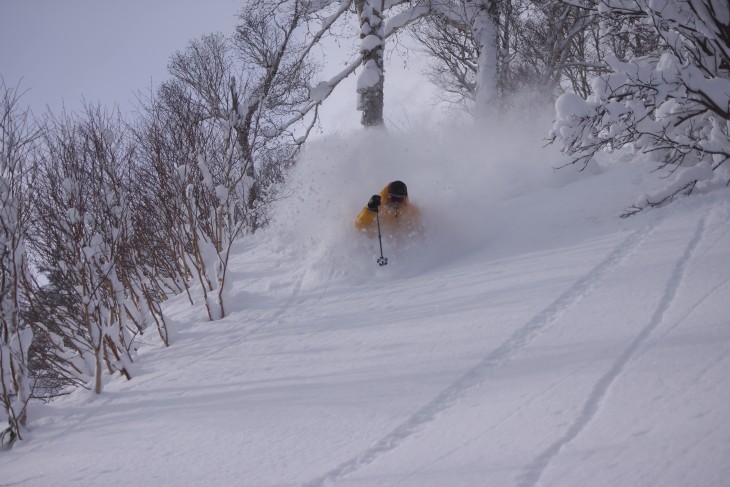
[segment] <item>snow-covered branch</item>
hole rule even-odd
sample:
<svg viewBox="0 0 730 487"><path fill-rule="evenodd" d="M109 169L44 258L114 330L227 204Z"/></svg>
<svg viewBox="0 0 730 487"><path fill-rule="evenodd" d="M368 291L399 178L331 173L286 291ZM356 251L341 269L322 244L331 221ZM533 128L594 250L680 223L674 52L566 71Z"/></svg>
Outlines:
<svg viewBox="0 0 730 487"><path fill-rule="evenodd" d="M599 12L614 21L624 15L653 29L663 41L655 54L622 60L611 54L604 59L612 71L595 79L592 84L592 94L584 100L573 94L564 94L556 104L557 118L552 131L553 139L562 141L566 153L575 156L574 162L584 167L599 151L614 149L627 145L653 157L663 165L673 168L674 178L664 191L641 198L628 213L650 206L658 206L672 200L675 196L730 183L730 169L726 163L730 155L730 4L713 0L652 1L636 0L604 0L599 6ZM676 171L680 165L686 169Z"/></svg>

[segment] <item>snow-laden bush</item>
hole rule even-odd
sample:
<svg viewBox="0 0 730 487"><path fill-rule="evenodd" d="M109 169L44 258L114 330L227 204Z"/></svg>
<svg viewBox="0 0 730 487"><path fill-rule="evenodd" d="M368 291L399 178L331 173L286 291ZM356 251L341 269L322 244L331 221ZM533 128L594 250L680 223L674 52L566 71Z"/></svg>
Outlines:
<svg viewBox="0 0 730 487"><path fill-rule="evenodd" d="M631 145L640 153L651 155L672 173L672 180L665 191L643 197L628 210L627 215L650 206L658 206L681 194L688 194L695 190L730 184L730 170L726 162L730 157L730 5L725 0L602 0L597 5L606 33L617 29L629 33L638 25L654 29L660 40L658 53L622 60L612 54L605 58L611 72L593 79L592 94L585 100L574 94L564 94L556 101L556 119L552 132L553 139L562 141L566 154L574 156L573 163L583 167L600 151Z"/></svg>
<svg viewBox="0 0 730 487"><path fill-rule="evenodd" d="M7 446L22 437L21 428L26 424L26 408L31 395L31 390L28 366L28 351L34 334L22 317L21 310L28 271L28 265L25 244L28 229L27 198L24 182L26 175L28 153L38 130L29 122L27 111L21 111L18 105L20 94L16 88L6 88L4 81L0 77L0 400L2 417L7 417L8 428L0 433L0 446Z"/></svg>

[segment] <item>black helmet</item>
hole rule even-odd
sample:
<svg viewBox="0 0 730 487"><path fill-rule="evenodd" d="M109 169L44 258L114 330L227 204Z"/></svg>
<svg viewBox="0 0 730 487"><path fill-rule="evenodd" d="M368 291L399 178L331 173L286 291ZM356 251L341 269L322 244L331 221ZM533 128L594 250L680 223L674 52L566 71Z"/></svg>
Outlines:
<svg viewBox="0 0 730 487"><path fill-rule="evenodd" d="M407 189L406 184L398 180L399 181L394 181L389 184L388 189L388 195L403 197L407 196Z"/></svg>

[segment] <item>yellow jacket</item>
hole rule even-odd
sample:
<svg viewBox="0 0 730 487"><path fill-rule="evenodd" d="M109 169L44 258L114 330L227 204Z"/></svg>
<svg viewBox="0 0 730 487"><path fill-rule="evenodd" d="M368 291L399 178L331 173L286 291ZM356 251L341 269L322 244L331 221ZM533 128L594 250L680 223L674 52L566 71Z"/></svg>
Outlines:
<svg viewBox="0 0 730 487"><path fill-rule="evenodd" d="M407 196L404 203L400 207L396 209L389 206L388 184L379 193L382 203L379 208L379 216L381 231L384 235L397 234L405 236L422 233L422 228L420 210L415 206L411 204ZM355 227L360 230L365 231L370 235L377 235L376 212L370 211L365 205L356 218L355 223Z"/></svg>

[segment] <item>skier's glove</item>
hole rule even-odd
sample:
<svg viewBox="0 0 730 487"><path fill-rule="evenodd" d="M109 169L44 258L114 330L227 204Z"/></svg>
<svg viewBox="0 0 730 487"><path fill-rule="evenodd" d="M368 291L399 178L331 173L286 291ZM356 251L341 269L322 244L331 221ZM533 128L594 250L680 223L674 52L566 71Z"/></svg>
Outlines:
<svg viewBox="0 0 730 487"><path fill-rule="evenodd" d="M378 212L378 207L380 206L381 202L381 198L380 196L376 194L371 197L367 205L368 210L374 212Z"/></svg>

